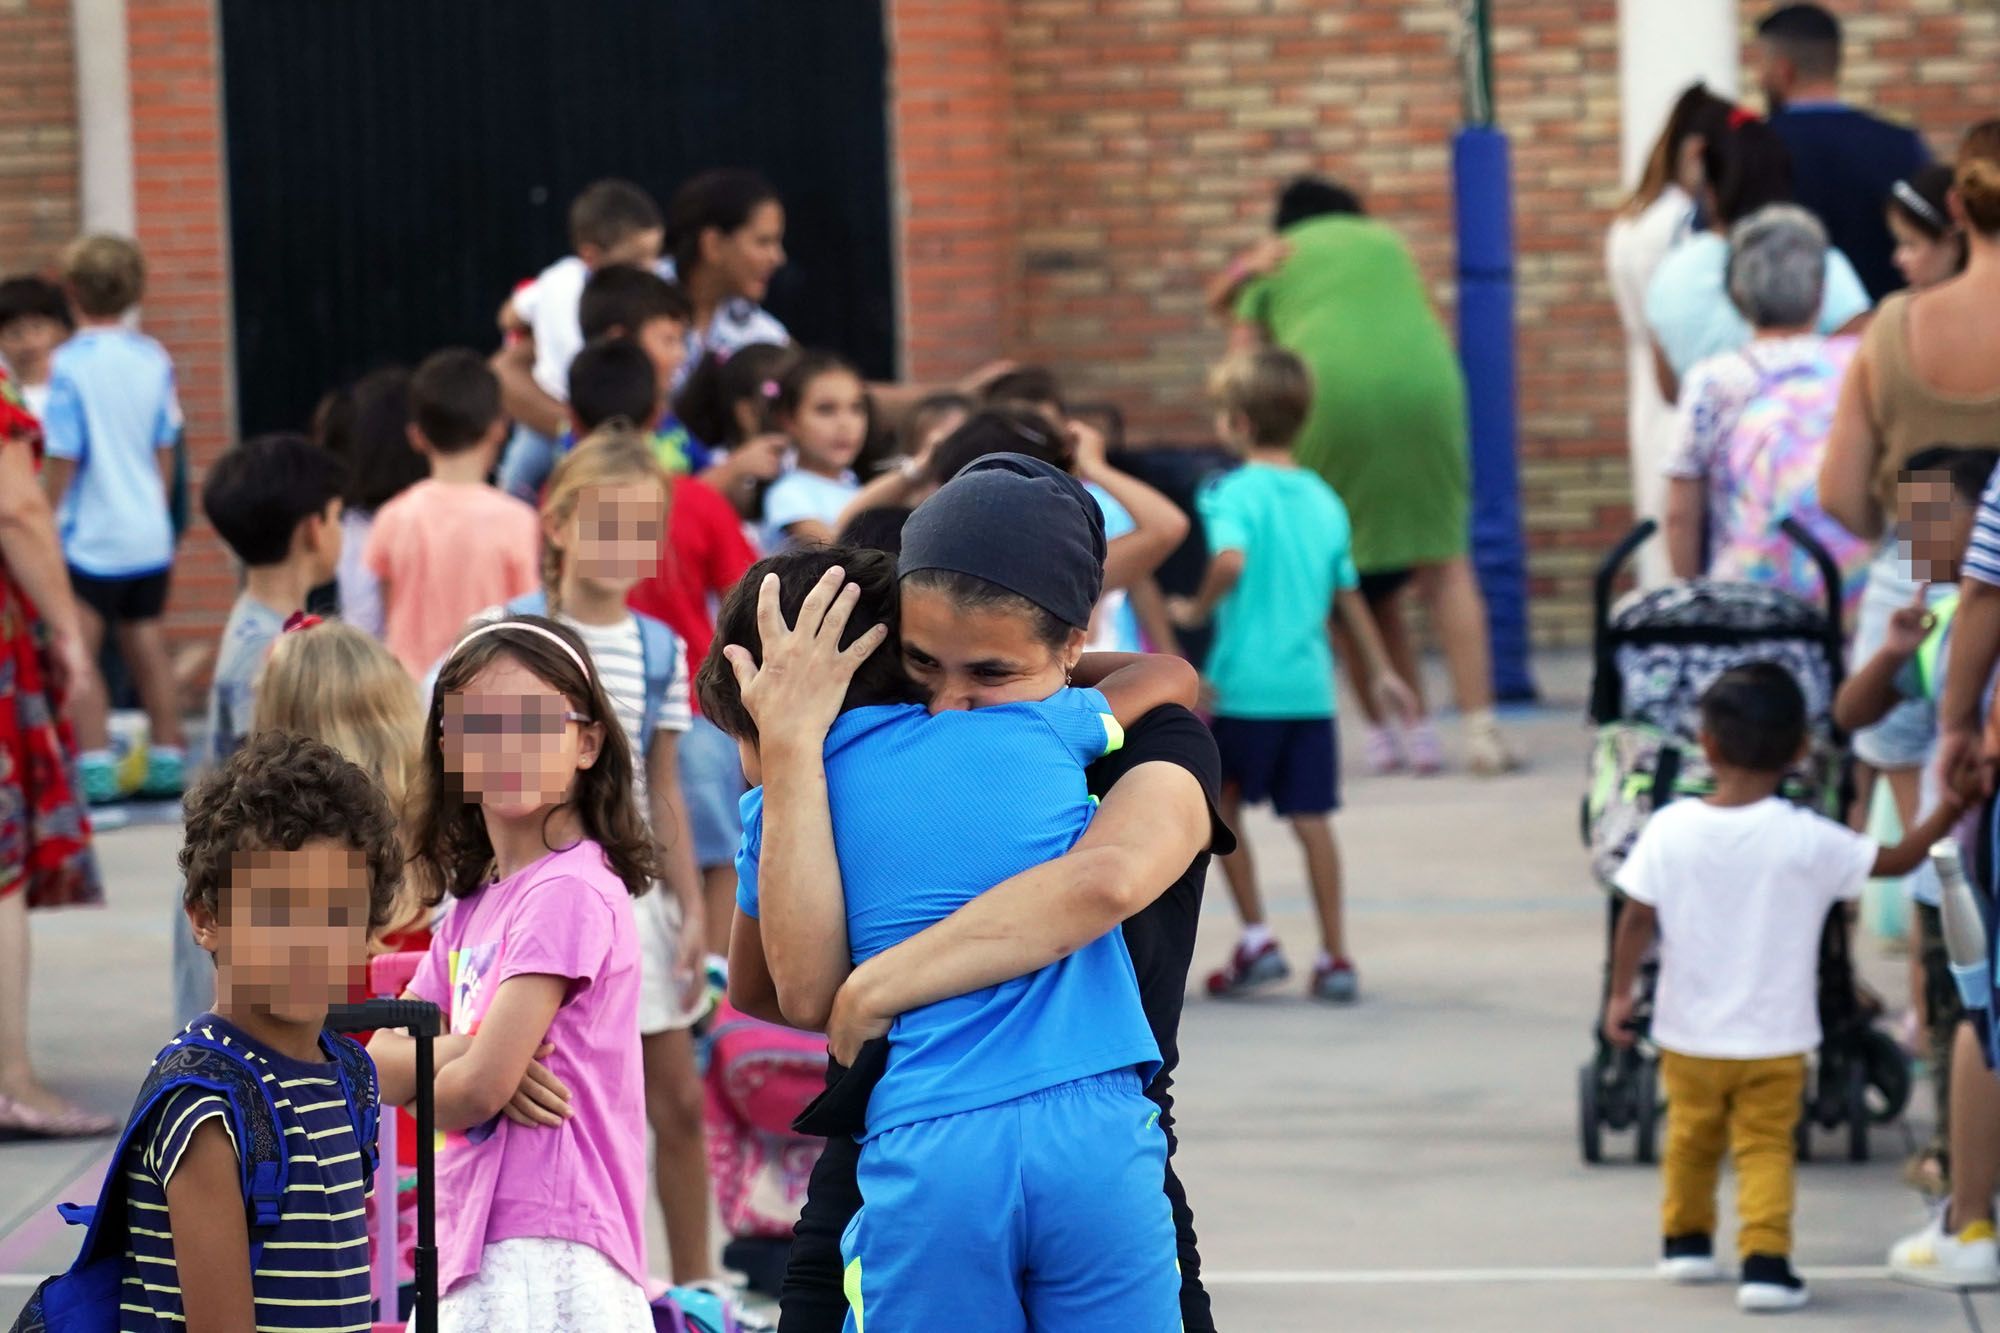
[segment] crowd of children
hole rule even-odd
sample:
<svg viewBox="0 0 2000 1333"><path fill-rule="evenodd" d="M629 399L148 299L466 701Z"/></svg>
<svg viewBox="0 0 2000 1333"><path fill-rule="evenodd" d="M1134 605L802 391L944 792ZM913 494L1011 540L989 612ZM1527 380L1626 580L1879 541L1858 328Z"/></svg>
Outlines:
<svg viewBox="0 0 2000 1333"><path fill-rule="evenodd" d="M733 918L756 915L766 830L746 664L716 640L720 612L740 650L775 624L747 573L772 574L794 620L833 543L890 602L909 579L903 648L885 609L826 755L825 786L838 794L876 750L936 796L934 839L958 850L952 878L864 801L841 802L839 829L878 851L841 862L846 900L812 930L793 917L764 931L783 1012L827 1019L830 993L795 1002L798 950L830 956L815 981L889 949L1072 842L1096 806L1082 774L1141 715L1194 689L1185 665L1080 656L1176 651L1178 631L1213 630L1200 681L1217 755L1219 820L1267 803L1298 837L1321 933L1307 993L1338 1005L1359 997L1332 818L1342 802L1333 631L1350 647L1374 712L1415 715L1360 586L1343 500L1293 453L1315 397L1306 365L1274 346L1234 353L1212 377L1218 431L1236 461L1195 497L1209 560L1191 596L1164 597L1154 575L1192 526L1176 502L1120 468L1047 371L1025 368L911 398L894 419L852 364L797 345L757 301L782 254L783 209L758 177L730 171L699 178L664 212L636 185L605 180L575 201L569 253L506 299L497 353L448 348L332 393L303 433L238 442L206 470L201 510L241 567L242 589L222 631L190 793L175 949L177 1036L128 1134L126 1327L247 1323L282 1305L294 1327L366 1326L368 1158L377 1094L322 1021L368 952L423 953L407 992L445 1013L435 1064L445 1330L652 1329L644 1216L656 1192L676 1284L716 1285L698 1031L715 1005ZM850 1301L897 1293L883 1327L944 1326L963 1301L1018 1301L1045 1327L1167 1326L1187 1299L1169 1253L1186 1201L1162 1193L1159 1113L1128 1143L1102 1127L1143 1119L1142 1088L1165 1056L1114 931L1027 982L938 1007L937 1068L908 1057L873 1090L858 1173L873 1210L856 1222ZM1745 1308L1787 1309L1805 1300L1791 1262L1792 1138L1807 1054L1818 1044L1813 951L1825 913L1873 875L1909 872L1962 815L1962 801L1935 782L1908 837L1891 849L1776 799L1807 732L1799 685L1768 663L1728 673L1703 698L1703 742L1717 789L1659 813L1626 863L1605 1036L1626 1045L1633 975L1656 936L1662 964L1652 1028L1674 1112L1667 1150L1663 1269L1678 1279L1714 1277L1714 1178L1725 1145L1738 1159ZM97 236L66 255L63 284L0 282L0 348L43 416L65 552L93 644L114 633L152 727L142 793L179 792L184 755L162 622L178 529L182 426L167 354L121 321L143 292L144 265L131 243ZM956 524L1034 491L1065 517L1022 540L1072 545L1095 575L1032 590L1006 584L974 610L1018 629L1029 668L972 663L962 683L922 628L954 623L927 600L969 597ZM233 1206L248 1168L240 1100L160 1076L183 1055L270 1085L280 1130L314 1145L310 1212L288 1193L251 1236ZM1952 583L1992 455L1942 447L1909 459L1897 495L1914 560ZM1835 703L1843 726L1870 724L1900 699L1937 697L1954 602L1917 599ZM1247 847L1217 843L1244 934L1206 989L1232 996L1287 976ZM1000 1225L1013 1188L1039 1191L1138 1245L1110 1252ZM1016 786L1061 838L1012 837L985 791L952 791L951 774L979 766L1045 774ZM99 681L78 716L83 787L94 802L123 795ZM1034 1283L924 1262L938 1237L976 1249L1018 1247L1059 1278ZM1110 1075L1086 1080L1027 1040L1033 1024L1099 1029ZM1018 733L920 725L947 680L971 702L1013 704ZM411 1040L379 1032L369 1046L383 1104L408 1105L418 1072ZM1006 1034L1005 1077L971 1101L952 1081L952 1051ZM1930 994L1947 996L1935 906L1919 889ZM1954 1010L1930 1007L1941 1092ZM1019 1181L1001 1181L981 1154L1000 1142ZM1047 1149L1069 1137L1117 1149L1079 1156Z"/></svg>

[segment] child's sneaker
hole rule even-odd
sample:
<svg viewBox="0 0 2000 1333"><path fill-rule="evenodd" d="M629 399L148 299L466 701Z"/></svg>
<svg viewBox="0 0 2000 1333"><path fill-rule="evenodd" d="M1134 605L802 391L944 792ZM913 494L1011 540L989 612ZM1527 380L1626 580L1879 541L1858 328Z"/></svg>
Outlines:
<svg viewBox="0 0 2000 1333"><path fill-rule="evenodd" d="M1712 1282L1722 1275L1714 1256L1712 1236L1704 1233L1691 1233L1664 1238L1662 1257L1657 1268L1658 1275L1670 1282L1685 1284Z"/></svg>
<svg viewBox="0 0 2000 1333"><path fill-rule="evenodd" d="M1208 994L1214 997L1225 997L1239 994L1253 987L1285 979L1290 975L1290 969L1276 940L1267 940L1254 950L1240 943L1233 952L1229 962L1209 975L1206 982Z"/></svg>
<svg viewBox="0 0 2000 1333"><path fill-rule="evenodd" d="M1398 735L1388 727L1369 727L1364 738L1364 755L1368 772L1373 776L1386 776L1403 771L1408 764Z"/></svg>
<svg viewBox="0 0 2000 1333"><path fill-rule="evenodd" d="M1467 767L1473 775L1483 777L1499 776L1519 769L1521 763L1504 742L1496 720L1489 711L1467 718Z"/></svg>
<svg viewBox="0 0 2000 1333"><path fill-rule="evenodd" d="M1358 975L1351 961L1341 958L1316 964L1311 984L1311 993L1316 999L1341 1004L1354 1003L1359 997Z"/></svg>
<svg viewBox="0 0 2000 1333"><path fill-rule="evenodd" d="M1745 1258L1737 1298L1738 1309L1747 1312L1783 1312L1801 1308L1809 1301L1806 1286L1793 1270L1787 1257L1778 1255L1754 1254Z"/></svg>
<svg viewBox="0 0 2000 1333"><path fill-rule="evenodd" d="M153 746L147 755L145 775L138 794L148 799L175 799L184 794L184 753L176 748Z"/></svg>
<svg viewBox="0 0 2000 1333"><path fill-rule="evenodd" d="M109 753L81 755L78 762L78 774L83 796L88 804L95 806L116 803L122 796L115 759Z"/></svg>
<svg viewBox="0 0 2000 1333"><path fill-rule="evenodd" d="M1417 723L1406 732L1404 738L1404 751L1410 771L1418 776L1434 776L1442 772L1445 766L1445 756L1441 740L1433 725L1428 720Z"/></svg>
<svg viewBox="0 0 2000 1333"><path fill-rule="evenodd" d="M1919 1285L1956 1290L1982 1289L2000 1286L2000 1247L1996 1247L1995 1226L1990 1220L1971 1223L1954 1235L1947 1232L1943 1208L1923 1230L1898 1242L1889 1253L1889 1270L1891 1278Z"/></svg>

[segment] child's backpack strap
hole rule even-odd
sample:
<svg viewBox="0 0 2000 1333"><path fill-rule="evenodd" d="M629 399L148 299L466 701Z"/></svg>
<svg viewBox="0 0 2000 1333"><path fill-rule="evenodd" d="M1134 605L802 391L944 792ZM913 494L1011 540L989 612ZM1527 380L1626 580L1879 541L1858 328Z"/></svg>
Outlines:
<svg viewBox="0 0 2000 1333"><path fill-rule="evenodd" d="M204 1089L223 1098L239 1158L240 1181L251 1233L253 1268L265 1237L280 1223L289 1166L288 1146L267 1083L241 1054L193 1025L156 1060L136 1098L94 1205L58 1204L58 1213L69 1223L88 1228L81 1252L66 1272L41 1284L14 1329L111 1333L118 1328L123 1254L126 1240L125 1159L135 1137L149 1126L154 1112L167 1097L189 1086Z"/></svg>
<svg viewBox="0 0 2000 1333"><path fill-rule="evenodd" d="M633 612L640 631L645 692L640 735L642 746L650 746L673 685L681 650L680 640L666 624L653 617L640 612ZM635 756L635 762L643 765L644 758L643 754Z"/></svg>
<svg viewBox="0 0 2000 1333"><path fill-rule="evenodd" d="M347 1036L327 1031L322 1038L322 1045L334 1059L364 1166L364 1178L372 1180L379 1162L379 1094L376 1068L372 1058L358 1042Z"/></svg>

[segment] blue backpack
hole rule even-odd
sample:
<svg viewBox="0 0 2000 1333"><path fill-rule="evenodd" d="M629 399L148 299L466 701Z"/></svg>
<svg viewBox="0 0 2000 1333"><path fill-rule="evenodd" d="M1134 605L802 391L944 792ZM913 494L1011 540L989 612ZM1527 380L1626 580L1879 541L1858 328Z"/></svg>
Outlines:
<svg viewBox="0 0 2000 1333"><path fill-rule="evenodd" d="M680 645L678 638L662 621L640 612L632 611L640 631L644 693L640 735L642 745L650 744L673 683ZM528 615L548 617L547 592L539 590L508 601L504 607L506 613L513 616ZM643 752L634 756L634 762L643 771L645 757Z"/></svg>
<svg viewBox="0 0 2000 1333"><path fill-rule="evenodd" d="M289 1150L268 1086L240 1052L191 1026L155 1062L139 1092L106 1172L96 1205L58 1204L58 1212L66 1222L88 1228L81 1252L68 1270L41 1283L13 1324L11 1333L116 1333L119 1327L125 1241L125 1157L132 1139L162 1099L184 1087L200 1087L221 1095L228 1104L229 1128L239 1149L242 1188L251 1238L250 1265L254 1272L265 1241L280 1222L289 1169ZM321 1044L334 1061L362 1149L366 1176L373 1177L377 1159L377 1097L374 1064L362 1047L350 1039L327 1032Z"/></svg>

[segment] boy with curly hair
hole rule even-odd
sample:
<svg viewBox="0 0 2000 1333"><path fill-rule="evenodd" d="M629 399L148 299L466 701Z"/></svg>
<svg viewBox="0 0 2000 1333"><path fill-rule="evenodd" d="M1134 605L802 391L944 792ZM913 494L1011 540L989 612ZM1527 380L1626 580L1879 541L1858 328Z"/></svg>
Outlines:
<svg viewBox="0 0 2000 1333"><path fill-rule="evenodd" d="M373 1066L354 1042L322 1031L331 1005L343 1000L366 954L368 931L386 922L403 868L396 819L372 777L322 742L278 732L260 733L186 797L184 907L196 941L215 958L218 1001L160 1052L114 1172L124 1172L122 1329L289 1327L311 1329L368 1327L372 1316L365 1214L376 1097ZM245 1102L261 1087L290 1158L272 1208L246 1207L246 1185L258 1153L244 1127L266 1112ZM170 1079L165 1095L148 1096L163 1073Z"/></svg>

